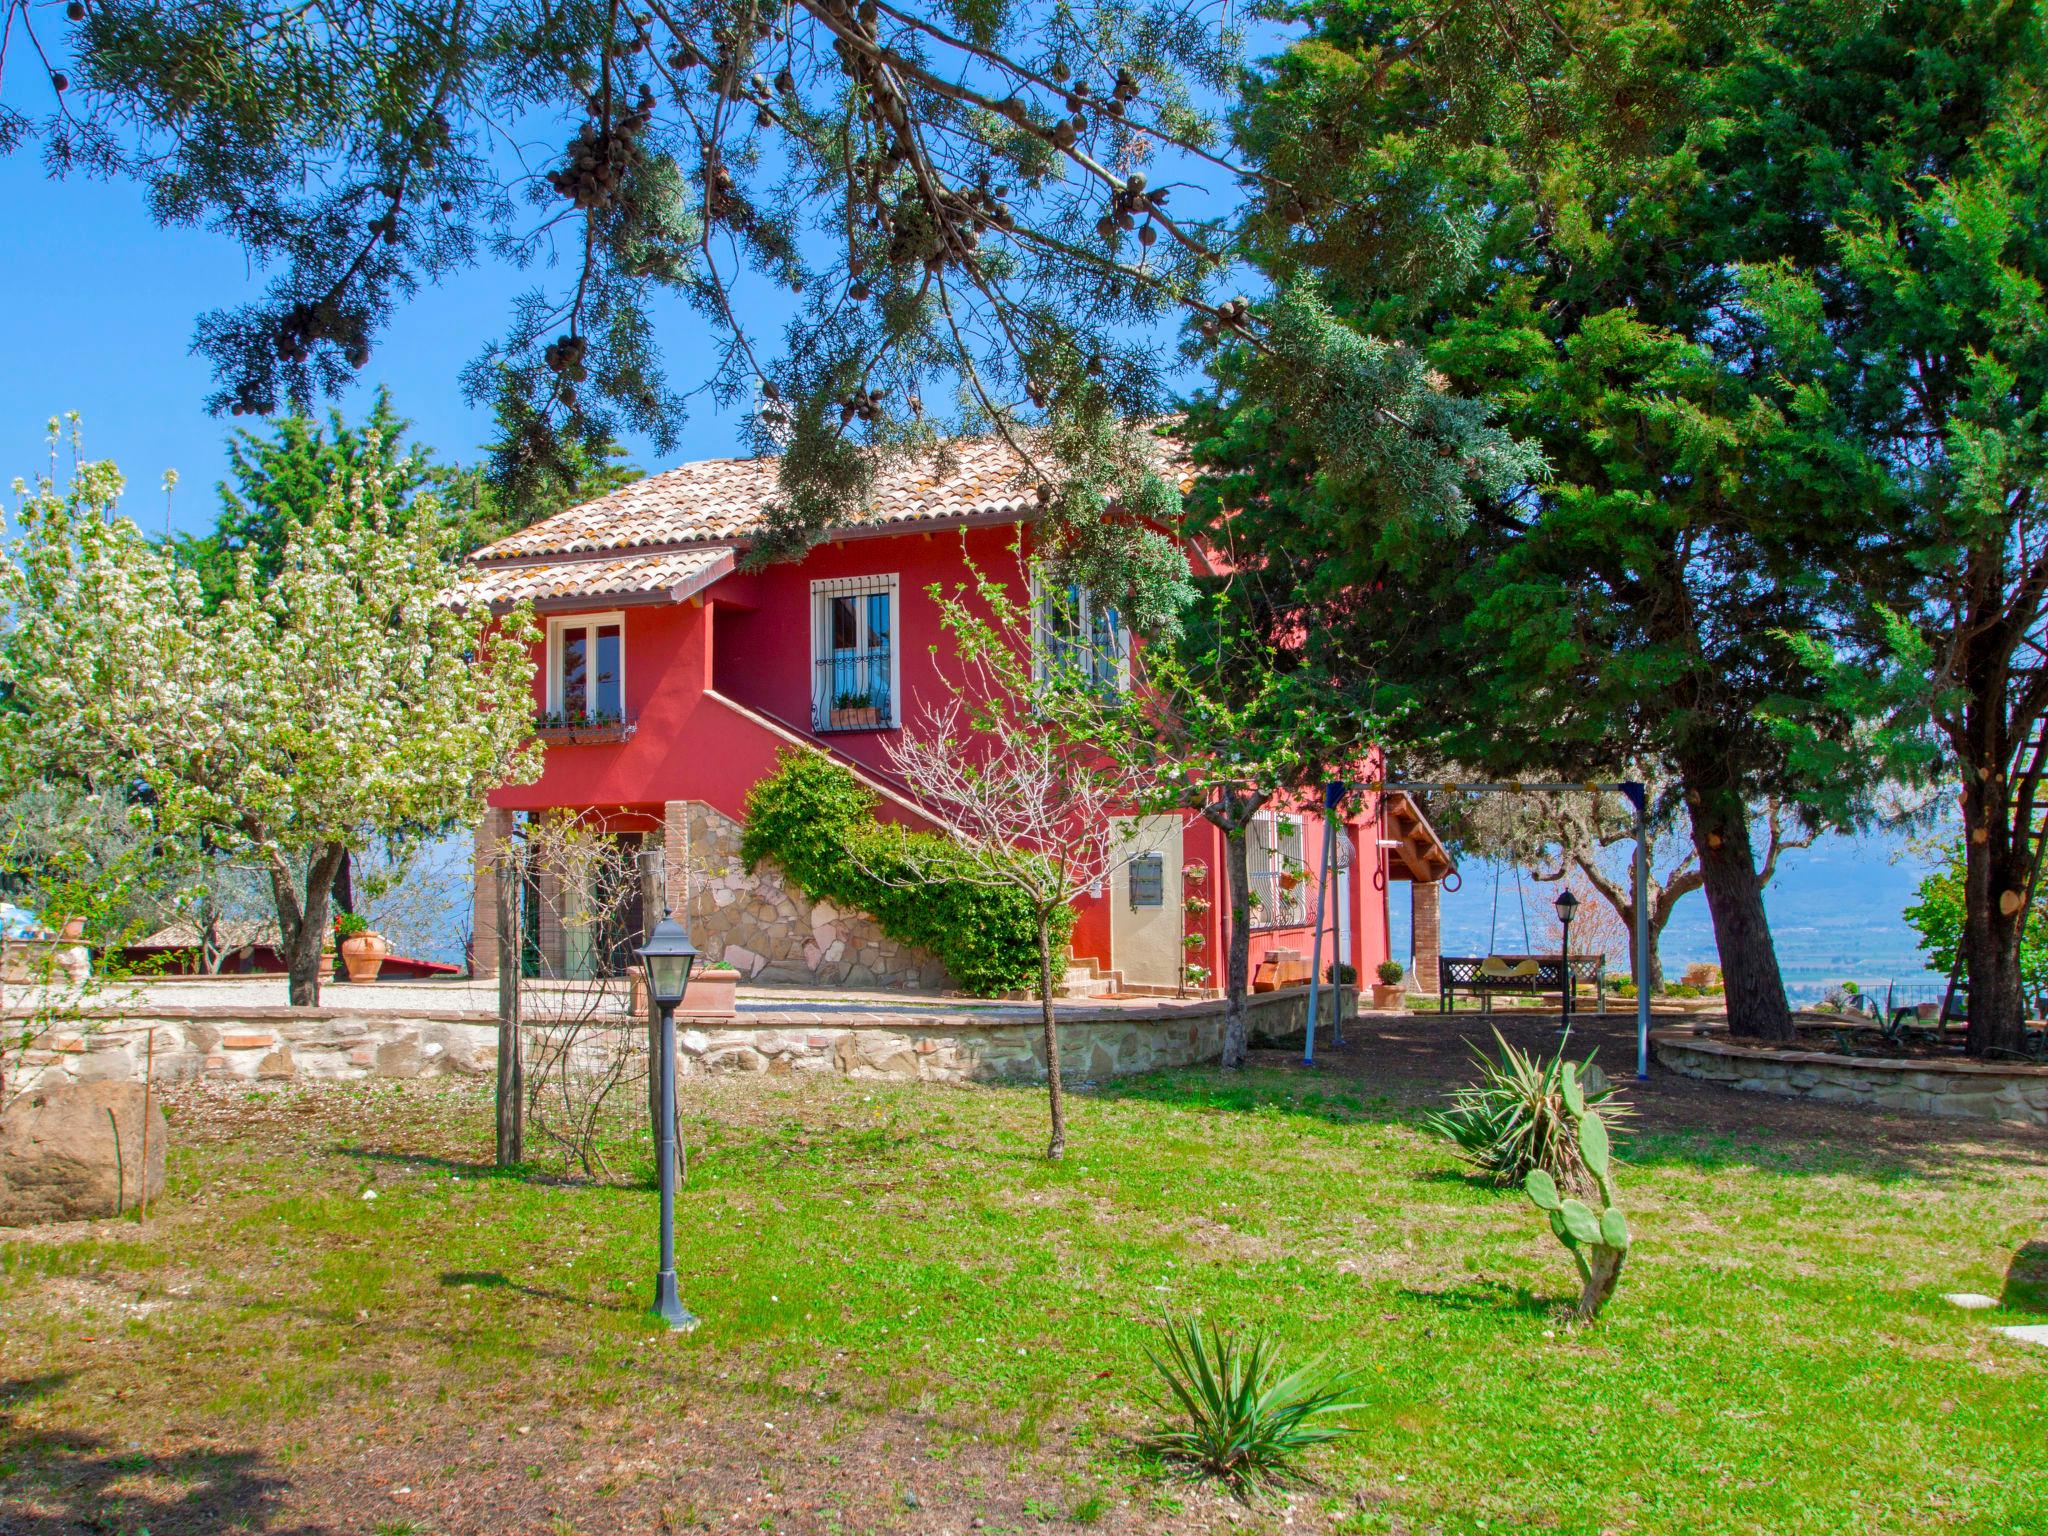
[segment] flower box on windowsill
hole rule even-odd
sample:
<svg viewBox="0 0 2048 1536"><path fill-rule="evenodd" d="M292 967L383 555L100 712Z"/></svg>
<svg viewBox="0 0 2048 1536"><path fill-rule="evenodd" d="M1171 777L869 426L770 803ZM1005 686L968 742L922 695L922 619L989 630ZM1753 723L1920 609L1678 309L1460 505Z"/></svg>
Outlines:
<svg viewBox="0 0 2048 1536"><path fill-rule="evenodd" d="M828 728L834 730L880 729L883 725L882 711L876 705L853 708L833 708L828 713Z"/></svg>
<svg viewBox="0 0 2048 1536"><path fill-rule="evenodd" d="M572 719L556 715L548 715L535 720L534 733L541 742L552 744L595 744L624 742L632 738L635 730L635 722L614 718L594 718Z"/></svg>

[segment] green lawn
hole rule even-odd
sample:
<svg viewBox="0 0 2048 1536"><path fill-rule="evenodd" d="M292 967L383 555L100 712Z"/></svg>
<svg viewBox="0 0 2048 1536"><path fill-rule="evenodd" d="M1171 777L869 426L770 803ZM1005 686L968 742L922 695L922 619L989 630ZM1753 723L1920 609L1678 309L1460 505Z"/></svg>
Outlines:
<svg viewBox="0 0 2048 1536"><path fill-rule="evenodd" d="M2041 1417L2048 1358L1939 1299L1944 1290L2000 1291L2007 1262L2048 1212L2048 1140L1947 1128L1898 1140L1878 1119L1748 1104L1651 1103L1619 1177L1637 1246L1614 1305L1592 1331L1560 1320L1575 1285L1569 1261L1521 1198L1472 1185L1415 1122L1422 1095L1410 1081L1375 1081L1370 1044L1332 1072L1174 1073L1076 1099L1065 1165L1043 1163L1040 1092L769 1080L689 1084L692 1164L678 1210L683 1294L705 1325L685 1339L647 1325L655 1202L645 1187L595 1187L489 1173L488 1092L429 1084L176 1098L172 1193L146 1227L108 1222L0 1242L1 1509L33 1531L495 1532L968 1530L1285 1528L1369 1532L2007 1532L2048 1528ZM1315 1485L1248 1512L1137 1455L1155 1321L1196 1311L1277 1333L1364 1373L1357 1438L1310 1460Z"/></svg>

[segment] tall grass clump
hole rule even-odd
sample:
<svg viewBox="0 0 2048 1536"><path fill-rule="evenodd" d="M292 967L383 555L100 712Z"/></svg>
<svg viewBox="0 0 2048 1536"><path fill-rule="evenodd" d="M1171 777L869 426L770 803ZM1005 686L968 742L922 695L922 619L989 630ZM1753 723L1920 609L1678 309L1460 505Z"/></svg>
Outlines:
<svg viewBox="0 0 2048 1536"><path fill-rule="evenodd" d="M1287 1370L1278 1347L1267 1335L1243 1337L1192 1320L1165 1328L1165 1352L1147 1348L1171 1395L1152 1398L1154 1405L1174 1419L1144 1437L1144 1448L1187 1465L1196 1473L1222 1480L1241 1496L1301 1477L1295 1460L1303 1451L1354 1432L1347 1426L1326 1421L1364 1405L1350 1398L1355 1375L1328 1367L1320 1357Z"/></svg>

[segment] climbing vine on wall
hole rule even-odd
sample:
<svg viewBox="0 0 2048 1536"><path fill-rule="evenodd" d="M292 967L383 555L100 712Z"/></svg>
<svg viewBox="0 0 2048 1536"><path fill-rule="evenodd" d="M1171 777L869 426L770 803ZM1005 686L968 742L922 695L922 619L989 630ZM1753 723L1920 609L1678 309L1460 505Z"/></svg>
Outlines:
<svg viewBox="0 0 2048 1536"><path fill-rule="evenodd" d="M811 899L868 913L891 938L934 954L963 989L978 995L993 996L1036 984L1038 963L1035 921L1030 908L1014 887L994 886L972 878L972 866L951 838L877 821L877 796L842 766L815 752L793 748L782 753L776 772L757 783L748 795L741 853L750 872L767 859ZM1072 915L1067 913L1053 936L1057 952L1063 952L1071 935Z"/></svg>

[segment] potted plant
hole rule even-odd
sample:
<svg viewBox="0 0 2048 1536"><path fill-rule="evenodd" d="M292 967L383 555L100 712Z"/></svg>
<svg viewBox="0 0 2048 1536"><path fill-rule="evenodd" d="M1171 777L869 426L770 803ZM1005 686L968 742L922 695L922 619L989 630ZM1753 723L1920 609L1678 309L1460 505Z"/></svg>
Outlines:
<svg viewBox="0 0 2048 1536"><path fill-rule="evenodd" d="M535 734L540 740L550 743L591 743L624 742L632 737L635 727L616 712L574 713L561 710L549 710L535 716Z"/></svg>
<svg viewBox="0 0 2048 1536"><path fill-rule="evenodd" d="M841 691L835 695L828 722L832 729L850 729L877 728L880 724L880 710L869 694L856 691Z"/></svg>
<svg viewBox="0 0 2048 1536"><path fill-rule="evenodd" d="M1372 989L1373 1007L1377 1010L1397 1010L1404 1006L1406 989L1402 984L1406 970L1399 962L1389 959L1379 963L1376 972L1378 980Z"/></svg>
<svg viewBox="0 0 2048 1536"><path fill-rule="evenodd" d="M388 942L370 927L368 920L359 914L345 912L337 915L334 926L342 959L350 982L370 982L377 979L385 958L390 952Z"/></svg>

